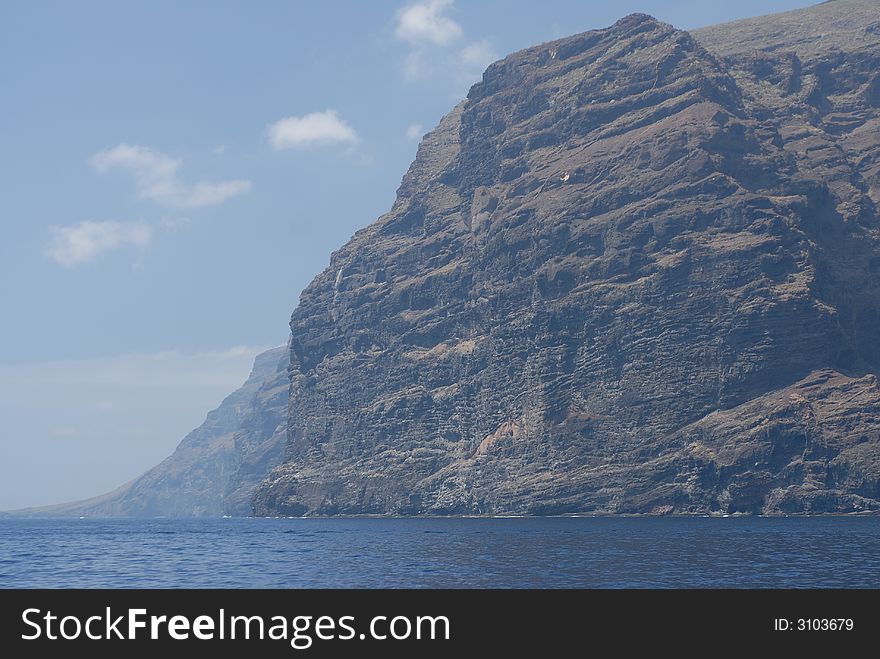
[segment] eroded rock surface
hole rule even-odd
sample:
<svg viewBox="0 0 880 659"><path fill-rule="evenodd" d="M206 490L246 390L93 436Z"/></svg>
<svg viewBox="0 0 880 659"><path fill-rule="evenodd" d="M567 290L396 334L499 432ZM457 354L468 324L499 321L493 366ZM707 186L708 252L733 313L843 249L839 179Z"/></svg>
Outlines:
<svg viewBox="0 0 880 659"><path fill-rule="evenodd" d="M632 15L607 28L529 48L492 65L469 94L423 141L390 212L352 237L304 292L291 320L291 376L285 461L262 482L253 501L256 514L488 514L774 512L854 511L880 509L880 392L874 375L880 366L880 77L880 6L876 1L838 0L804 10L700 30L691 35L643 15Z"/></svg>

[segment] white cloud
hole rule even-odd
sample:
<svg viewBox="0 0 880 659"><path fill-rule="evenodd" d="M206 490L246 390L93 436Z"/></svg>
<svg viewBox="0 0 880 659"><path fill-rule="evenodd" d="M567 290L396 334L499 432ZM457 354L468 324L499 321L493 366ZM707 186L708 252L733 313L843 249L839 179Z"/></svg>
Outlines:
<svg viewBox="0 0 880 659"><path fill-rule="evenodd" d="M468 44L460 50L453 51L436 49L416 48L407 53L402 62L402 69L405 77L410 80L448 78L458 87L470 85L478 81L489 64L500 58L487 40L480 40Z"/></svg>
<svg viewBox="0 0 880 659"><path fill-rule="evenodd" d="M464 28L445 14L453 7L453 0L427 0L408 5L397 12L394 33L397 39L407 42L411 47L402 62L402 70L405 77L411 80L447 77L458 87L476 82L489 64L499 58L486 40L472 41L456 52L450 47L464 37Z"/></svg>
<svg viewBox="0 0 880 659"><path fill-rule="evenodd" d="M164 206L175 208L195 208L220 204L232 197L248 192L252 186L250 181L240 179L218 182L201 181L193 184L186 184L177 179L180 162L152 148L122 143L113 148L96 153L89 161L98 172L102 173L115 169L123 169L129 171L135 180L138 196Z"/></svg>
<svg viewBox="0 0 880 659"><path fill-rule="evenodd" d="M142 253L151 243L153 236L153 228L148 224L140 221L86 220L71 226L60 226L54 225L49 228L51 239L45 254L64 267L70 268L93 261L102 253L126 247L135 247Z"/></svg>
<svg viewBox="0 0 880 659"><path fill-rule="evenodd" d="M416 140L422 137L424 133L422 124L418 123L412 123L407 127L406 131L406 135L409 140Z"/></svg>
<svg viewBox="0 0 880 659"><path fill-rule="evenodd" d="M415 45L428 43L436 45L446 45L461 37L463 33L462 26L444 14L453 6L453 0L429 0L408 5L397 12L395 29L394 33L397 38Z"/></svg>
<svg viewBox="0 0 880 659"><path fill-rule="evenodd" d="M294 116L286 117L268 126L269 142L274 149L280 150L330 144L355 144L359 141L356 131L344 120L339 117L336 111L329 109L323 112L317 112L301 116Z"/></svg>

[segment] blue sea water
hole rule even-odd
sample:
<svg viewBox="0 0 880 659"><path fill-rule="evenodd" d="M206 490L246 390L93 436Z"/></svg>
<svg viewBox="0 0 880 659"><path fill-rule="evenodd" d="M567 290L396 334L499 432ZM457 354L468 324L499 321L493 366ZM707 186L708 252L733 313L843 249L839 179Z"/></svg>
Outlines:
<svg viewBox="0 0 880 659"><path fill-rule="evenodd" d="M420 519L326 519L84 520L0 519L0 587L466 587L612 588L681 587L880 587L880 517L757 518L602 518Z"/></svg>

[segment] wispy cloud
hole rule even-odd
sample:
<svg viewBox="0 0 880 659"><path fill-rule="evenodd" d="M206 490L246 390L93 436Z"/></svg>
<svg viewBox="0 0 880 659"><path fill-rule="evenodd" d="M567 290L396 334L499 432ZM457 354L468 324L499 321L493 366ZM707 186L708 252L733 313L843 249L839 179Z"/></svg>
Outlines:
<svg viewBox="0 0 880 659"><path fill-rule="evenodd" d="M62 266L70 268L94 261L102 253L126 247L136 248L142 254L149 246L153 238L153 227L141 221L86 220L70 226L62 226L54 225L49 228L51 239L45 251L46 255Z"/></svg>
<svg viewBox="0 0 880 659"><path fill-rule="evenodd" d="M406 129L406 135L409 140L416 140L420 138L424 133L422 124L418 123L411 123Z"/></svg>
<svg viewBox="0 0 880 659"><path fill-rule="evenodd" d="M300 116L289 116L269 125L267 130L270 144L274 149L278 150L335 144L356 144L359 138L355 130L345 120L341 119L335 110L329 109L322 112L317 112Z"/></svg>
<svg viewBox="0 0 880 659"><path fill-rule="evenodd" d="M200 181L192 184L184 183L177 178L181 162L168 156L157 150L147 147L122 143L115 147L94 154L90 160L91 165L100 173L116 169L126 170L133 176L138 196L164 206L175 208L196 208L221 204L230 198L248 192L251 188L251 181L241 179L219 182Z"/></svg>
<svg viewBox="0 0 880 659"><path fill-rule="evenodd" d="M462 37L463 31L460 25L445 14L453 5L453 0L429 0L405 6L397 12L394 33L397 38L415 45L430 43L436 45L446 45Z"/></svg>
<svg viewBox="0 0 880 659"><path fill-rule="evenodd" d="M163 229L170 231L176 231L189 224L191 219L187 217L179 217L163 216L158 223Z"/></svg>
<svg viewBox="0 0 880 659"><path fill-rule="evenodd" d="M472 84L480 78L483 72L492 63L500 58L487 40L479 40L464 47L457 55L457 83L467 85Z"/></svg>
<svg viewBox="0 0 880 659"><path fill-rule="evenodd" d="M462 47L459 43L466 35L462 26L447 15L454 7L454 0L428 0L404 6L395 14L394 36L410 46L402 61L402 70L406 78L413 80L448 76L455 85L470 84L478 80L483 70L498 57L487 40L472 41Z"/></svg>
<svg viewBox="0 0 880 659"><path fill-rule="evenodd" d="M427 62L425 54L420 50L411 50L404 58L402 62L402 69L406 78L410 80L415 80L424 77L427 66Z"/></svg>
<svg viewBox="0 0 880 659"><path fill-rule="evenodd" d="M482 72L493 62L499 58L498 54L494 51L488 41L484 40L480 40L470 44L463 48L459 54L459 59L463 66Z"/></svg>
<svg viewBox="0 0 880 659"><path fill-rule="evenodd" d="M256 355L268 349L268 346L236 345L219 350L189 351L174 349L143 353L139 352L101 358L66 360L25 364L0 364L0 373L7 375L16 374L21 382L63 385L77 385L98 384L114 386L151 387L163 387L176 383L183 386L209 386L213 389L219 373L226 373L227 383L220 387L221 393L227 393L242 382ZM107 389L107 395L98 399L113 401L112 389Z"/></svg>

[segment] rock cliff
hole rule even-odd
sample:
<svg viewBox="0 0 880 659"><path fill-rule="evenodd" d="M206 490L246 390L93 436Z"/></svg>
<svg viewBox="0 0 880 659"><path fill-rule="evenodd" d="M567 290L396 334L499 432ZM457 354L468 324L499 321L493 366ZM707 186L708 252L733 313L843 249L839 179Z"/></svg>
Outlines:
<svg viewBox="0 0 880 659"><path fill-rule="evenodd" d="M253 500L258 515L371 514L756 513L848 512L880 509L880 224L880 4L863 0L837 0L803 10L685 33L645 15L631 15L609 27L529 48L492 64L463 101L423 140L391 210L332 255L329 267L306 288L292 316L287 439L284 461L264 479Z"/></svg>

